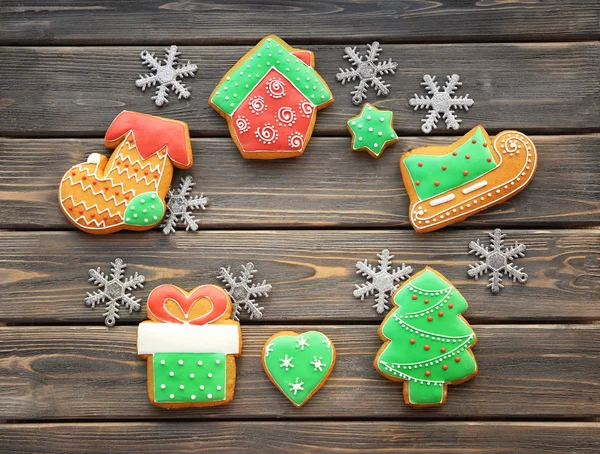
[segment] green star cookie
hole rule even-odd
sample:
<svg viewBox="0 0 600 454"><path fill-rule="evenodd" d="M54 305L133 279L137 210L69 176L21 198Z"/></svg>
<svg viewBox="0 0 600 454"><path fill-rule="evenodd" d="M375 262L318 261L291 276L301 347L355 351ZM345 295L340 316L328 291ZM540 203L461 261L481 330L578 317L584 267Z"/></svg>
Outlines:
<svg viewBox="0 0 600 454"><path fill-rule="evenodd" d="M353 151L365 150L375 158L377 158L382 154L386 147L398 141L398 137L393 128L393 112L385 110L380 110L369 103L365 103L359 115L348 120L347 127L353 138L351 147Z"/></svg>

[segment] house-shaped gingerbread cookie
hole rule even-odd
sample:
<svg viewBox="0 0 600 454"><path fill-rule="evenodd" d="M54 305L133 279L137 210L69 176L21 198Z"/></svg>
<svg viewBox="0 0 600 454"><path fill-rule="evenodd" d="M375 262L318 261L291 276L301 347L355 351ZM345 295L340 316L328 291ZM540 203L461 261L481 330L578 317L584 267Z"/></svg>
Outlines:
<svg viewBox="0 0 600 454"><path fill-rule="evenodd" d="M214 108L227 120L231 136L245 159L276 159L300 156L304 151L312 134L318 110L327 106L333 102L333 95L325 82L314 69L314 54L309 51L292 48L277 36L271 35L265 38L245 55L237 63L222 79L209 98L209 104Z"/></svg>

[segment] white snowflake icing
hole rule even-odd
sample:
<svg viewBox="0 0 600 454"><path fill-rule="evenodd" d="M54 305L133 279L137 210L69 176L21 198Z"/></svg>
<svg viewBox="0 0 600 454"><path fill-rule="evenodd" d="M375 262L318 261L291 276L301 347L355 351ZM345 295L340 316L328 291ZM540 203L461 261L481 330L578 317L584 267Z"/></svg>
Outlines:
<svg viewBox="0 0 600 454"><path fill-rule="evenodd" d="M203 211L210 200L202 194L199 196L190 196L190 192L195 184L191 176L187 176L181 179L181 182L177 190L170 188L167 195L166 213L164 221L161 225L164 234L175 233L175 227L178 221L183 221L186 226L186 231L190 230L197 231L198 225L194 216L191 211L200 207Z"/></svg>
<svg viewBox="0 0 600 454"><path fill-rule="evenodd" d="M136 273L128 278L124 278L124 270L127 265L118 257L111 265L110 279L100 268L88 270L90 277L89 281L97 285L100 289L91 293L87 292L87 296L84 303L92 308L101 303L106 303L106 312L102 314L105 318L105 323L108 327L112 327L120 317L118 313L120 305L124 304L131 314L132 311L139 311L141 307L139 303L142 300L131 296L131 291L138 288L143 288L143 284L145 277Z"/></svg>
<svg viewBox="0 0 600 454"><path fill-rule="evenodd" d="M287 372L290 368L294 368L294 366L292 363L293 357L289 357L289 359L287 353L284 358L279 359L280 363L281 361L280 368L286 367L285 368Z"/></svg>
<svg viewBox="0 0 600 454"><path fill-rule="evenodd" d="M325 368L326 366L326 364L322 362L322 356L318 358L315 356L313 356L313 362L312 360L310 364L313 365L314 369L314 371L322 371L324 366Z"/></svg>
<svg viewBox="0 0 600 454"><path fill-rule="evenodd" d="M489 234L491 238L491 247L485 247L481 245L478 238L477 242L471 241L469 245L471 249L470 252L482 259L479 264L471 265L467 275L476 279L480 276L487 272L490 277L490 282L487 286L494 293L498 293L503 286L501 276L503 274L513 278L513 282L525 283L528 279L528 275L523 272L523 268L516 268L511 261L524 256L526 246L517 242L511 247L504 247L504 238L506 235L501 232L501 229L495 229L494 232Z"/></svg>
<svg viewBox="0 0 600 454"><path fill-rule="evenodd" d="M425 119L421 119L423 123L421 128L424 133L430 133L437 123L442 114L448 129L459 130L459 125L462 121L455 116L455 110L451 110L458 108L467 110L474 104L474 100L469 98L469 94L459 97L453 96L458 87L462 85L459 75L455 74L448 76L443 91L441 91L435 77L427 74L423 76L423 81L421 85L427 87L426 89L430 96L420 97L416 94L409 100L409 104L417 110L425 108L429 109L428 113Z"/></svg>
<svg viewBox="0 0 600 454"><path fill-rule="evenodd" d="M296 377L295 383L289 383L290 388L290 392L293 392L295 396L296 395L298 391L304 391L303 384L304 386L304 382L299 382L299 377Z"/></svg>
<svg viewBox="0 0 600 454"><path fill-rule="evenodd" d="M265 356L268 357L270 353L274 351L273 346L273 342L272 342L268 344L265 349Z"/></svg>
<svg viewBox="0 0 600 454"><path fill-rule="evenodd" d="M310 345L308 342L308 337L300 336L296 341L297 343L296 348L300 348L303 351L305 347L310 347Z"/></svg>
<svg viewBox="0 0 600 454"><path fill-rule="evenodd" d="M388 96L390 85L381 79L382 74L394 73L398 66L397 62L392 62L391 58L387 61L379 61L379 54L382 50L379 42L375 41L367 46L368 50L364 61L362 56L356 52L356 48L346 47L345 54L343 58L348 59L353 67L345 69L339 68L339 72L336 75L337 80L344 84L349 81L353 81L358 77L359 83L351 93L353 95L352 100L355 105L360 105L367 96L367 91L369 82L376 91L379 96Z"/></svg>
<svg viewBox="0 0 600 454"><path fill-rule="evenodd" d="M326 338L321 341L322 345L323 343L326 344L327 348L331 348L331 341L327 338Z"/></svg>
<svg viewBox="0 0 600 454"><path fill-rule="evenodd" d="M252 283L254 275L257 271L253 263L250 262L242 266L242 271L239 278L232 275L230 267L225 268L221 268L218 276L224 283L233 302L232 319L239 320L240 309L243 307L250 315L250 319L259 319L263 316L262 312L264 308L257 305L255 301L255 297L268 297L268 293L272 290L272 286L266 283L266 280L258 284Z"/></svg>
<svg viewBox="0 0 600 454"><path fill-rule="evenodd" d="M377 303L373 306L380 315L389 308L387 299L398 287L397 282L405 279L411 274L413 270L411 266L407 266L403 263L401 266L390 272L391 266L391 260L394 256L390 254L389 250L385 249L379 255L379 266L376 268L368 264L367 260L356 262L357 273L372 281L359 285L357 284L353 294L357 298L364 300L365 297L377 292L375 299Z"/></svg>
<svg viewBox="0 0 600 454"><path fill-rule="evenodd" d="M168 103L168 98L169 90L173 89L180 99L190 97L190 91L179 79L186 77L193 77L198 65L193 64L189 61L184 66L177 63L180 53L175 45L165 49L165 57L162 63L153 54L145 50L140 53L143 65L147 65L155 74L148 74L140 75L136 82L136 86L145 91L146 88L158 85L155 94L152 98L157 106L161 106Z"/></svg>

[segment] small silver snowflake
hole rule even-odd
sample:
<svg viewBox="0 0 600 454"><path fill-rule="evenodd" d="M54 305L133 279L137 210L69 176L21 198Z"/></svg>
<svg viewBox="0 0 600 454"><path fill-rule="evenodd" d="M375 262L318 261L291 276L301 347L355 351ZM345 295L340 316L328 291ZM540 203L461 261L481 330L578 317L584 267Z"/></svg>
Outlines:
<svg viewBox="0 0 600 454"><path fill-rule="evenodd" d="M441 114L445 120L448 129L459 130L459 123L463 122L455 116L455 108L468 110L474 104L474 100L469 98L469 94L459 97L453 96L458 87L462 85L459 75L455 74L451 76L447 76L447 81L442 92L434 76L424 75L421 85L427 87L427 92L432 96L420 97L417 94L409 100L409 104L415 108L414 110L425 108L429 109L428 115L422 121L422 131L428 135L436 126Z"/></svg>
<svg viewBox="0 0 600 454"><path fill-rule="evenodd" d="M354 68L340 69L336 76L337 80L344 84L349 81L354 81L358 76L359 82L351 93L353 95L352 100L355 105L360 105L367 96L367 91L369 82L376 91L379 96L388 96L390 85L381 79L382 74L393 74L399 65L390 58L388 61L379 61L379 55L382 49L378 41L372 43L367 45L368 51L364 60L360 53L356 52L356 47L346 47L345 52L344 59L348 59Z"/></svg>
<svg viewBox="0 0 600 454"><path fill-rule="evenodd" d="M367 260L356 262L357 273L372 281L359 285L357 284L353 294L357 298L364 300L365 297L377 292L374 308L380 314L389 309L387 298L398 288L398 282L407 278L411 274L413 270L411 266L407 266L403 263L401 266L390 272L391 268L391 260L394 256L390 254L389 250L385 249L379 255L379 266L376 268L368 264Z"/></svg>
<svg viewBox="0 0 600 454"><path fill-rule="evenodd" d="M140 88L144 91L147 87L152 87L158 84L155 94L152 98L157 106L161 106L168 103L169 88L173 88L179 99L190 97L190 91L179 79L186 77L194 77L197 66L189 61L184 65L178 65L178 59L179 53L177 46L173 45L165 49L165 57L162 63L153 54L145 50L141 52L140 56L144 64L157 74L141 74L136 81L136 86Z"/></svg>
<svg viewBox="0 0 600 454"><path fill-rule="evenodd" d="M469 245L471 252L483 260L478 265L471 265L467 275L476 279L480 276L486 273L490 276L490 282L487 287L494 293L498 293L503 286L501 276L503 274L513 278L513 282L525 283L528 279L528 275L523 272L523 268L516 268L511 261L524 256L526 246L517 242L511 247L504 247L504 239L506 235L502 233L500 229L495 229L494 232L489 234L491 238L491 248L482 246L478 238L477 242L471 241Z"/></svg>
<svg viewBox="0 0 600 454"><path fill-rule="evenodd" d="M175 227L178 221L183 221L186 226L186 231L190 230L197 231L198 225L191 210L201 208L203 211L210 200L202 194L199 196L190 196L190 192L195 184L191 176L186 176L181 182L177 191L171 188L168 192L167 198L165 222L160 226L165 234L175 233Z"/></svg>
<svg viewBox="0 0 600 454"><path fill-rule="evenodd" d="M263 315L264 307L260 307L255 301L255 297L268 297L268 293L272 290L272 286L266 283L266 280L258 284L252 283L254 275L257 271L253 263L250 262L245 265L241 265L242 271L239 278L234 276L231 272L229 267L225 268L221 268L218 276L224 283L232 300L233 304L232 319L239 321L240 310L243 307L250 316L250 319L260 319Z"/></svg>
<svg viewBox="0 0 600 454"><path fill-rule="evenodd" d="M110 279L100 268L88 270L90 277L89 281L97 285L101 289L91 293L87 292L87 296L84 303L92 308L101 303L106 303L106 312L102 314L105 318L105 324L109 327L113 327L119 317L119 306L123 303L130 313L140 310L140 303L141 299L132 297L131 291L138 288L143 288L143 284L145 277L136 273L128 278L124 278L124 270L127 265L118 257L111 265Z"/></svg>

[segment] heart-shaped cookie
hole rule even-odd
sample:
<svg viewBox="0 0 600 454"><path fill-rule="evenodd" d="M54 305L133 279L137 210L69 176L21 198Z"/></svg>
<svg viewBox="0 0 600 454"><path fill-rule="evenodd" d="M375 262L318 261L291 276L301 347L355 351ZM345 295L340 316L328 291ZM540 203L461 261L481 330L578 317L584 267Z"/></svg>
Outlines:
<svg viewBox="0 0 600 454"><path fill-rule="evenodd" d="M311 331L300 334L289 331L282 331L271 337L266 343L263 349L262 356L263 367L270 379L289 400L297 407L304 405L320 388L328 378L335 364L336 354L334 344L323 334L316 331Z"/></svg>

